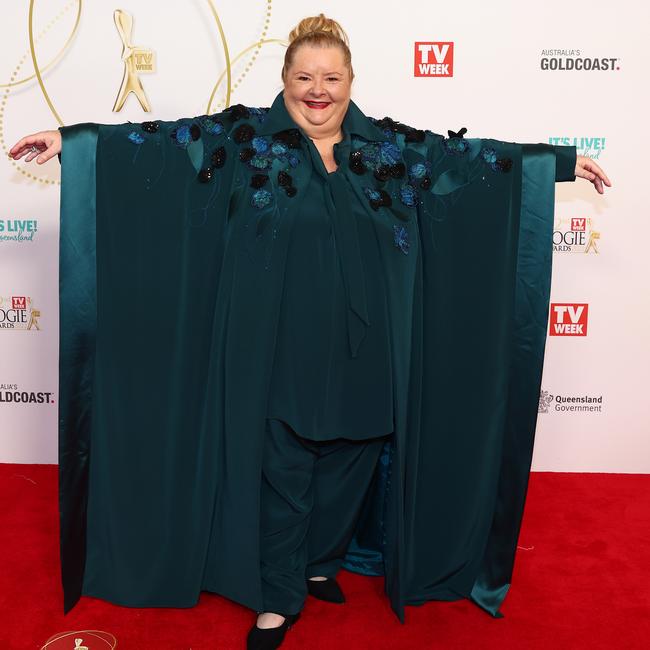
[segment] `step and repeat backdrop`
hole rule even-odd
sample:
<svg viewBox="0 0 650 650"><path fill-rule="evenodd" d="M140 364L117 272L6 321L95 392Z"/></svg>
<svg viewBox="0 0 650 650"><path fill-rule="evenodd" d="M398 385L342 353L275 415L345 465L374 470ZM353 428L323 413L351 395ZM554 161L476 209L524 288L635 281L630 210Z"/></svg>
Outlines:
<svg viewBox="0 0 650 650"><path fill-rule="evenodd" d="M533 468L553 471L650 472L650 423L649 402L650 236L647 167L643 136L648 113L648 53L644 39L650 19L647 2L624 0L615 4L594 0L588 6L556 0L533 4L510 0L427 3L415 0L361 2L264 0L229 3L212 0L161 3L150 0L131 0L119 5L78 0L24 0L3 5L0 50L0 143L5 154L0 170L0 462L55 463L57 459L58 357L58 243L60 168L56 158L42 166L9 159L6 152L24 134L81 122L115 123L185 117L216 112L233 103L268 107L282 87L280 73L289 30L303 17L323 12L342 23L350 36L355 74L352 99L371 117L389 117L442 134L467 127L467 137L489 137L507 141L576 144L579 153L596 159L615 184L600 196L586 180L557 184L552 293L545 366Z"/></svg>

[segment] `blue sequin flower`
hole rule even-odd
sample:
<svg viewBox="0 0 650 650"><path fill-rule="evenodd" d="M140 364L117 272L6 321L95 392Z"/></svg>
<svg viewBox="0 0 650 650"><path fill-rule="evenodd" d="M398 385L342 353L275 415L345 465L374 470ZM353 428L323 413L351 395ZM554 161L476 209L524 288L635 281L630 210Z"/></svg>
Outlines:
<svg viewBox="0 0 650 650"><path fill-rule="evenodd" d="M192 137L189 125L181 125L173 130L170 135L173 139L175 144L180 147L186 148L191 141L192 141Z"/></svg>
<svg viewBox="0 0 650 650"><path fill-rule="evenodd" d="M403 203L409 207L413 207L416 205L417 197L417 191L412 185L408 184L403 184L400 188L400 198Z"/></svg>
<svg viewBox="0 0 650 650"><path fill-rule="evenodd" d="M269 149L269 143L265 138L261 136L256 136L258 137L254 137L251 144L257 153L266 153Z"/></svg>
<svg viewBox="0 0 650 650"><path fill-rule="evenodd" d="M408 232L405 225L393 225L394 237L394 245L401 250L404 254L408 254L409 247Z"/></svg>
<svg viewBox="0 0 650 650"><path fill-rule="evenodd" d="M249 112L251 116L255 116L255 117L259 123L263 123L266 119L266 114L269 109L267 108L252 107L248 107Z"/></svg>
<svg viewBox="0 0 650 650"><path fill-rule="evenodd" d="M372 188L366 187L365 186L364 191L365 195L372 201L379 201L381 198L380 192Z"/></svg>
<svg viewBox="0 0 650 650"><path fill-rule="evenodd" d="M499 158L496 151L492 148L485 147L481 150L480 155L483 160L488 164L493 171L504 172L509 172L512 167L513 163L512 159L508 158Z"/></svg>
<svg viewBox="0 0 650 650"><path fill-rule="evenodd" d="M446 153L454 155L461 155L469 150L469 145L467 141L462 138L451 138L447 139L443 139L442 143Z"/></svg>
<svg viewBox="0 0 650 650"><path fill-rule="evenodd" d="M248 162L249 165L254 168L260 170L269 168L271 165L271 161L268 156L258 155L254 155Z"/></svg>
<svg viewBox="0 0 650 650"><path fill-rule="evenodd" d="M217 119L207 116L206 117L202 117L199 121L201 128L207 133L213 135L218 135L225 131L222 123Z"/></svg>
<svg viewBox="0 0 650 650"><path fill-rule="evenodd" d="M489 164L496 163L497 159L497 155L496 151L492 148L483 148L480 153L483 160Z"/></svg>
<svg viewBox="0 0 650 650"><path fill-rule="evenodd" d="M287 145L285 143L278 141L274 141L271 146L271 150L273 154L277 156L281 156L287 153L288 149Z"/></svg>
<svg viewBox="0 0 650 650"><path fill-rule="evenodd" d="M128 134L128 139L133 143L138 145L142 144L145 140L145 138L141 135L135 131L133 131Z"/></svg>
<svg viewBox="0 0 650 650"><path fill-rule="evenodd" d="M420 179L427 175L429 170L431 166L429 162L425 163L416 163L411 166L409 170L409 177L413 179Z"/></svg>
<svg viewBox="0 0 650 650"><path fill-rule="evenodd" d="M396 144L389 142L385 142L380 145L380 160L381 164L390 165L394 165L398 163L401 159L401 153L400 148Z"/></svg>
<svg viewBox="0 0 650 650"><path fill-rule="evenodd" d="M258 189L253 193L252 198L252 205L257 208L262 208L266 206L271 202L272 198L272 194L268 191L264 189Z"/></svg>
<svg viewBox="0 0 650 650"><path fill-rule="evenodd" d="M361 154L361 163L373 171L377 170L383 166L394 168L401 163L401 151L398 145L388 141L383 143L369 142L363 145L359 150Z"/></svg>

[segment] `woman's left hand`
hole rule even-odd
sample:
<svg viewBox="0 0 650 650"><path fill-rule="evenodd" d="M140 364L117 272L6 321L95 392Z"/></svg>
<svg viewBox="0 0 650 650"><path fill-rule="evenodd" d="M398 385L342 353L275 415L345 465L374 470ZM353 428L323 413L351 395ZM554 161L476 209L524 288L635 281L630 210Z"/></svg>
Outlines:
<svg viewBox="0 0 650 650"><path fill-rule="evenodd" d="M576 159L575 175L586 179L592 182L595 188L600 194L604 193L603 183L609 187L612 185L605 173L594 160L588 157L578 155Z"/></svg>

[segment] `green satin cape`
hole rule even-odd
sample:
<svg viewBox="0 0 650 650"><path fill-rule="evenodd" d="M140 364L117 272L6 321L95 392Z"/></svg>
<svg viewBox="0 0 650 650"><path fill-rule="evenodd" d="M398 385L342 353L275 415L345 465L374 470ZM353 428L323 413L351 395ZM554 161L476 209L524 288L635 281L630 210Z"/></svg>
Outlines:
<svg viewBox="0 0 650 650"><path fill-rule="evenodd" d="M251 168L238 153L251 145L242 124L266 140L292 126L280 92L270 110L239 108L215 115L159 123L155 134L137 124L103 125L89 123L63 127L60 259L60 397L59 402L61 563L66 613L84 593L128 606L193 606L202 590L213 591L254 609L260 608L259 541L259 480L265 412L288 238L312 169L303 144L269 161L266 204L255 203ZM375 142L381 155L395 155L380 142L396 144L408 175L379 181L370 170L354 174L345 160L345 172L377 227L389 296L395 396L395 435L385 449L345 564L348 569L385 577L385 589L395 612L403 622L405 605L431 600L469 598L495 617L509 587L530 469L545 342L550 284L555 181L574 180L575 148L456 138L405 129L384 133L386 123L367 118L352 101L345 119L356 148ZM409 174L429 170L430 188L418 190L414 206L403 189ZM392 196L392 206L373 209L368 191L381 188ZM277 179L280 169L289 172L297 194L289 197ZM350 296L350 329L365 327ZM210 165L214 176L203 184L196 174ZM222 146L226 163L216 167L212 154Z"/></svg>

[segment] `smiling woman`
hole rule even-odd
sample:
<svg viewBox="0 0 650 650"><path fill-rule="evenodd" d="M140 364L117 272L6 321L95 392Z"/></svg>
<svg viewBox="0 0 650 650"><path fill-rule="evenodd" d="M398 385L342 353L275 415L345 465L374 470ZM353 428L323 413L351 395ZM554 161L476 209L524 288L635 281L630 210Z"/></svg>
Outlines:
<svg viewBox="0 0 650 650"><path fill-rule="evenodd" d="M55 156L63 140L60 255L59 451L62 577L66 612L85 594L130 607L187 607L196 604L202 590L216 592L256 611L248 640L250 650L277 648L301 612L308 595L339 604L346 600L335 578L340 568L384 577L389 604L403 623L405 606L467 597L495 617L509 588L532 455L548 314L555 182L576 180L576 148L463 137L465 128L443 134L365 115L350 97L353 75L347 38L338 24L322 15L302 20L292 33L282 72L284 87L269 108L235 105L218 114L113 125L83 123L22 138L11 154L28 160ZM608 182L596 164L589 162L593 176ZM169 296L179 308L170 313Z"/></svg>
<svg viewBox="0 0 650 650"><path fill-rule="evenodd" d="M333 155L333 145L342 139L341 125L349 105L351 94L351 86L354 76L347 36L338 23L321 14L317 17L304 19L290 34L282 72L286 108L296 124L304 130L312 140L328 172L334 171L338 167Z"/></svg>

